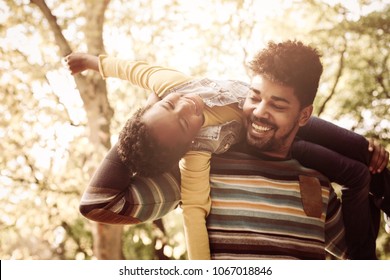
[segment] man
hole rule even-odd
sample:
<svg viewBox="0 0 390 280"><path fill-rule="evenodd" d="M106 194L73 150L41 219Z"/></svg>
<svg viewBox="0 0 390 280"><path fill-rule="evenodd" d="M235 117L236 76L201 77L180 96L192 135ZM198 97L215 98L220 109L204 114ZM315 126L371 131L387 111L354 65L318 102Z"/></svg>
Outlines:
<svg viewBox="0 0 390 280"><path fill-rule="evenodd" d="M340 258L346 258L346 250L344 246L342 217L340 205L328 179L312 170L306 170L296 161L291 159L291 147L299 128L307 123L312 113L313 108L312 104L317 90L322 68L317 51L299 42L288 41L280 44L270 43L266 49L260 52L250 64L253 75L250 95L246 98L243 108L247 121L246 142L213 160L211 164L212 208L208 221L208 227L212 257L218 259L251 258L282 259L324 259L326 250Z"/></svg>

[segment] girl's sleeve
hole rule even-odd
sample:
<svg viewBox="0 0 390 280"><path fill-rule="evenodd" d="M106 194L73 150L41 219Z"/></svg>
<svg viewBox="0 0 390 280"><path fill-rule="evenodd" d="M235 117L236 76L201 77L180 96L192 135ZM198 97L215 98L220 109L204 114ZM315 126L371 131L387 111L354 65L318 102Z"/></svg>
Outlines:
<svg viewBox="0 0 390 280"><path fill-rule="evenodd" d="M210 211L211 206L209 177L210 171L210 163L211 153L205 152L189 151L180 162L181 180L182 184L181 189L182 205L184 221L184 227L185 231L188 255L190 260L205 260L210 259L210 252L208 234L206 226L206 218Z"/></svg>
<svg viewBox="0 0 390 280"><path fill-rule="evenodd" d="M317 117L311 117L308 123L298 131L297 136L302 139L322 146L327 148L352 159L354 159L368 165L369 163L368 141L362 136L349 130L340 127Z"/></svg>
<svg viewBox="0 0 390 280"><path fill-rule="evenodd" d="M135 176L131 176L127 168L121 161L118 155L116 145L114 145L96 170L92 178L84 192L80 202L79 209L82 215L91 220L102 223L113 224L136 224L144 222L156 220L162 217L178 206L180 202L180 173L178 169L150 178L144 178Z"/></svg>
<svg viewBox="0 0 390 280"><path fill-rule="evenodd" d="M102 77L103 78L112 77L126 80L135 85L154 92L161 97L165 94L165 92L174 87L180 85L193 79L191 76L186 75L179 71L173 69L155 65L151 65L144 61L132 61L120 59L103 55L99 55L99 71Z"/></svg>

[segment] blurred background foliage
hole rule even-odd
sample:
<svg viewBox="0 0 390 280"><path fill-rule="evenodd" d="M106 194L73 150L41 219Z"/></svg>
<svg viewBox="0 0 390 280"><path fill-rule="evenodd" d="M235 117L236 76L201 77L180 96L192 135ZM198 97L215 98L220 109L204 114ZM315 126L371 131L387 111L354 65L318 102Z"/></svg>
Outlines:
<svg viewBox="0 0 390 280"><path fill-rule="evenodd" d="M315 46L323 53L324 71L318 95L315 114L368 137L376 136L389 151L390 145L390 79L389 75L390 35L390 0L321 1L315 0L274 1L246 0L199 0L195 1L173 0L110 0L45 0L2 0L0 6L0 138L0 259L185 259L186 255L180 210L175 211L156 223L133 226L101 226L86 220L78 213L78 202L95 168L115 139L127 116L144 103L148 93L118 80L101 81L100 77L86 72L75 79L62 67L61 58L73 50L98 54L103 52L128 59L140 59L177 68L188 74L249 81L246 62L270 40L298 39ZM381 229L377 242L378 256L382 259L390 259L390 237Z"/></svg>

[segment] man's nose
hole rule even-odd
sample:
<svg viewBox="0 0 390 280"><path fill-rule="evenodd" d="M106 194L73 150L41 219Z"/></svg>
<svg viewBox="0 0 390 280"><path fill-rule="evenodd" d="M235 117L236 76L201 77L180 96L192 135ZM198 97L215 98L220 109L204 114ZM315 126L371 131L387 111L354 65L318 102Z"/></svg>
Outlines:
<svg viewBox="0 0 390 280"><path fill-rule="evenodd" d="M268 118L269 116L268 109L265 103L263 102L259 102L256 106L254 110L253 109L253 114L257 117Z"/></svg>

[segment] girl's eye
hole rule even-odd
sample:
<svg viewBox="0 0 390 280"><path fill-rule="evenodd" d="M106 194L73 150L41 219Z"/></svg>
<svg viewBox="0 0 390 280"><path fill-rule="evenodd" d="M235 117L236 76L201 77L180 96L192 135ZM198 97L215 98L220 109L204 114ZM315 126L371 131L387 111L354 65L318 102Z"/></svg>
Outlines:
<svg viewBox="0 0 390 280"><path fill-rule="evenodd" d="M167 101L169 107L173 110L175 108L173 103L171 101Z"/></svg>
<svg viewBox="0 0 390 280"><path fill-rule="evenodd" d="M186 120L182 118L181 120L180 118L180 121L181 125L184 130L187 130L189 126L187 120Z"/></svg>

